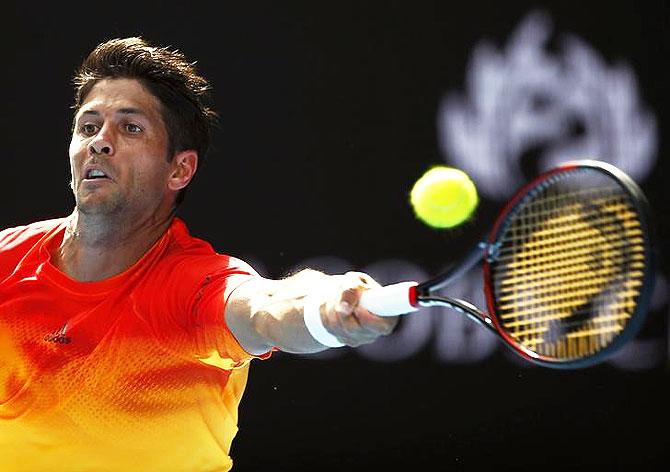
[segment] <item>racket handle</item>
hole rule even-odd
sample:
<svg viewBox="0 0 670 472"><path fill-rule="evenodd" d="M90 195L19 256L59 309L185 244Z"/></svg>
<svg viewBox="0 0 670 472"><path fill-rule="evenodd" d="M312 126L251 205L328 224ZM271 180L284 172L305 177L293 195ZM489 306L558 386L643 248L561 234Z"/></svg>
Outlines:
<svg viewBox="0 0 670 472"><path fill-rule="evenodd" d="M382 287L369 289L362 293L359 304L371 312L379 316L397 316L413 312L419 309L415 304L416 303L415 288L418 282L402 282Z"/></svg>

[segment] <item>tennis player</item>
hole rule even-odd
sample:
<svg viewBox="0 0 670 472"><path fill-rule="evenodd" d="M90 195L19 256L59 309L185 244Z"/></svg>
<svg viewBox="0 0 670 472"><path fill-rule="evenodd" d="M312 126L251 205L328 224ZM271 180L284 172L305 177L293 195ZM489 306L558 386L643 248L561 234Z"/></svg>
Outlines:
<svg viewBox="0 0 670 472"><path fill-rule="evenodd" d="M296 353L313 353L341 343L355 347L392 332L397 319L378 317L357 305L362 291L378 284L365 274L326 275L309 269L282 280L263 279L245 262L216 252L208 243L190 235L184 222L174 213L208 148L214 114L207 104L209 85L180 52L152 46L139 37L102 42L84 61L75 77L75 112L69 153L75 208L70 216L0 231L0 465L1 471L225 471L231 469L230 447L237 430L238 409L252 358L268 358L274 350ZM321 317L326 332L314 336L304 321L307 308Z"/></svg>

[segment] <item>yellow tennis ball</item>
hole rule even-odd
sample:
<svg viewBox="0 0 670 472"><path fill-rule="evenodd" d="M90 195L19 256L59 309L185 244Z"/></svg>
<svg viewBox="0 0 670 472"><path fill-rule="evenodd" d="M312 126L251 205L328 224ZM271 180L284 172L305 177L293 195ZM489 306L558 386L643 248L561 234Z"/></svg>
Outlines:
<svg viewBox="0 0 670 472"><path fill-rule="evenodd" d="M426 224L435 228L452 228L466 221L472 214L478 203L478 194L474 183L464 171L444 166L438 166L430 169L420 178L415 183L410 194L410 201L416 216Z"/></svg>

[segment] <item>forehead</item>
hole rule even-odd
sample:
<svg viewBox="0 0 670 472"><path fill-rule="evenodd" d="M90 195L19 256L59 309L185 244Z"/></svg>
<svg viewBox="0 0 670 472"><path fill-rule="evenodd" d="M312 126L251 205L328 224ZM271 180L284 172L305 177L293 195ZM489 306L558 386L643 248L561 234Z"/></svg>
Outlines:
<svg viewBox="0 0 670 472"><path fill-rule="evenodd" d="M149 117L157 119L161 122L161 106L159 100L144 87L141 82L135 79L119 78L112 79L103 79L96 83L87 94L78 111L78 115L86 111L107 112L113 112L122 109L137 109Z"/></svg>

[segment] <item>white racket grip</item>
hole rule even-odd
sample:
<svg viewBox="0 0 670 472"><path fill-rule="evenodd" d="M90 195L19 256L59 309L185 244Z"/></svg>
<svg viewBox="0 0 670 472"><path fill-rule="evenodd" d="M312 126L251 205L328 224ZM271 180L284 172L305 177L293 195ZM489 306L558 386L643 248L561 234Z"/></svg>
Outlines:
<svg viewBox="0 0 670 472"><path fill-rule="evenodd" d="M374 314L380 316L398 316L416 311L420 309L412 304L414 288L419 283L415 282L402 282L382 287L369 289L363 292L360 299L359 304Z"/></svg>

